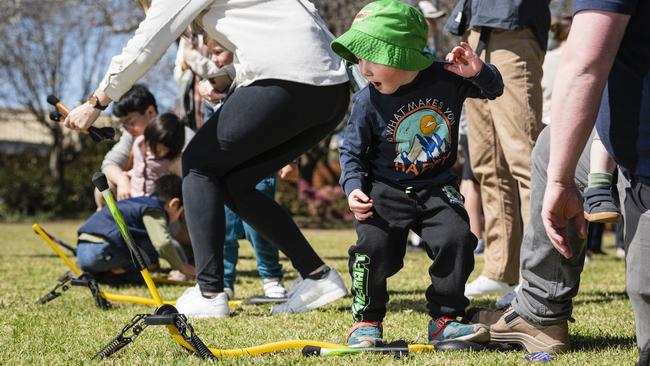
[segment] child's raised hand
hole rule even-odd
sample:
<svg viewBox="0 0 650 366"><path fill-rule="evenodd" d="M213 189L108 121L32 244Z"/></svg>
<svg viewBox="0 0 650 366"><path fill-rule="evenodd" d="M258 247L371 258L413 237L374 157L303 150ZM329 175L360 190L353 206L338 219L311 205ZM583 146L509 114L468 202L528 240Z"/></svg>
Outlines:
<svg viewBox="0 0 650 366"><path fill-rule="evenodd" d="M483 66L483 62L474 51L469 44L465 42L461 42L459 46L454 47L451 52L448 53L446 57L446 61L452 63L450 64L444 65L444 69L463 77L468 78L476 76L481 70Z"/></svg>
<svg viewBox="0 0 650 366"><path fill-rule="evenodd" d="M355 217L358 221L362 221L373 216L372 207L373 207L372 200L364 193L360 189L356 189L352 191L348 197L348 202L350 209L353 213Z"/></svg>

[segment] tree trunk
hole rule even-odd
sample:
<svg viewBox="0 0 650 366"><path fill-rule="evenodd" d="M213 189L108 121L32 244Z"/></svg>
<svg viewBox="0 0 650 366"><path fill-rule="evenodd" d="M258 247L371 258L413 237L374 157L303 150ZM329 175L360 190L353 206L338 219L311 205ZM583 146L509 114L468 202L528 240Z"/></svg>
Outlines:
<svg viewBox="0 0 650 366"><path fill-rule="evenodd" d="M63 136L61 128L57 123L53 125L50 125L50 129L53 141L50 151L49 160L49 170L52 178L52 182L56 188L57 201L63 197L65 185L64 184L64 175L63 152Z"/></svg>

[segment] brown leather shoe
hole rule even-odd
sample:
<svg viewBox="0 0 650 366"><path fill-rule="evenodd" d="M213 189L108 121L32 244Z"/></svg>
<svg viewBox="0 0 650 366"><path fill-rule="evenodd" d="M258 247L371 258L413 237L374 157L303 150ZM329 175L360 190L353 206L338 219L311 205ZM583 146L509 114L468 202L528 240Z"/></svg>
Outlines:
<svg viewBox="0 0 650 366"><path fill-rule="evenodd" d="M504 313L506 309L498 309L476 308L469 308L466 312L465 319L470 323L475 323L483 324L489 326L496 323L500 319Z"/></svg>
<svg viewBox="0 0 650 366"><path fill-rule="evenodd" d="M504 343L515 343L520 344L525 347L528 352L542 352L555 353L567 351L569 347L568 329L568 325L566 321L551 325L539 325L531 324L520 316L509 306L505 312L497 322L490 327L491 342Z"/></svg>

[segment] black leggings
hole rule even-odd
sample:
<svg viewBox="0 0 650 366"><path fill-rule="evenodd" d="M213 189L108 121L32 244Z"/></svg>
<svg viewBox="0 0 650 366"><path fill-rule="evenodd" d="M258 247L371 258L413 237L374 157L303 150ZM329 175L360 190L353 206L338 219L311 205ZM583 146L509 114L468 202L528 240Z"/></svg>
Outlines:
<svg viewBox="0 0 650 366"><path fill-rule="evenodd" d="M256 184L295 159L330 133L344 117L349 101L348 83L331 86L315 86L280 80L263 80L235 90L222 106L197 133L183 153L183 196L189 232L195 257L198 283L202 291L223 292L223 247L225 232L224 204L284 253L304 278L324 263L310 245L287 212L273 200L255 189Z"/></svg>

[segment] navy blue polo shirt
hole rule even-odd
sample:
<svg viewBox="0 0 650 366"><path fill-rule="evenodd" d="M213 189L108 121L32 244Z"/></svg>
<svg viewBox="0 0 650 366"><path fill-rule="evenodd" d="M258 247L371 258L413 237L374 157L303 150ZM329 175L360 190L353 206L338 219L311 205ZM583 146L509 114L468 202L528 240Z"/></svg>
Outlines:
<svg viewBox="0 0 650 366"><path fill-rule="evenodd" d="M613 64L603 96L596 123L596 128L605 147L617 163L645 181L650 182L650 0L575 0L575 12L586 10L599 10L630 15L631 17Z"/></svg>

